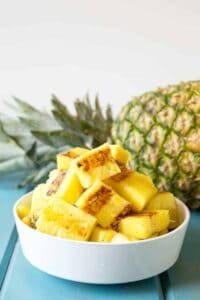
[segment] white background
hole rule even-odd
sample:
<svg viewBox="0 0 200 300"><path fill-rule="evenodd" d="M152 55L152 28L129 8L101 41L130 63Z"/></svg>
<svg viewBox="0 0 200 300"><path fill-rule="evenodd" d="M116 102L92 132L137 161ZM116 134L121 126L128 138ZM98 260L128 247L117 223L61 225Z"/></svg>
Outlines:
<svg viewBox="0 0 200 300"><path fill-rule="evenodd" d="M88 91L93 95L98 92L103 103L110 102L116 111L134 95L150 89L170 83L174 83L184 80L200 79L200 1L190 0L131 0L84 0L0 0L0 111L6 111L2 101L10 99L13 94L29 101L33 104L47 108L51 93L55 93L71 107L75 97L81 97Z"/></svg>

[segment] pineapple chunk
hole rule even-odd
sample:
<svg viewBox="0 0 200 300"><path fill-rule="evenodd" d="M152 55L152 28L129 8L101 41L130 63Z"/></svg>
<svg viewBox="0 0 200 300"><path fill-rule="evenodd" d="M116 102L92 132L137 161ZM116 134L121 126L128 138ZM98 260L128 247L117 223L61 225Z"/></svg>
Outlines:
<svg viewBox="0 0 200 300"><path fill-rule="evenodd" d="M122 163L122 165L127 164L127 163L129 159L129 152L121 147L122 146L116 145L112 145L110 146L111 150L111 153L113 157L117 162L118 163L121 165Z"/></svg>
<svg viewBox="0 0 200 300"><path fill-rule="evenodd" d="M129 240L125 235L120 233L116 233L111 240L111 243L125 243L130 242L130 238Z"/></svg>
<svg viewBox="0 0 200 300"><path fill-rule="evenodd" d="M120 218L126 215L131 212L132 208L129 202L124 199L114 192L111 188L100 181L96 181L92 186L83 193L76 203L76 206L93 215L97 218L98 223L103 227L106 228L112 225L115 229L117 226Z"/></svg>
<svg viewBox="0 0 200 300"><path fill-rule="evenodd" d="M31 225L33 225L31 220L31 216L29 215L26 216L22 219L23 223L24 223L30 227L34 227Z"/></svg>
<svg viewBox="0 0 200 300"><path fill-rule="evenodd" d="M69 239L69 238L74 239L70 237L69 237L67 229L63 227L56 222L54 221L50 221L45 218L47 217L41 216L37 222L37 230L44 233L48 233L47 234L59 237Z"/></svg>
<svg viewBox="0 0 200 300"><path fill-rule="evenodd" d="M69 169L70 165L73 160L81 155L86 153L90 151L84 148L77 147L73 149L64 153L59 153L57 156L57 166L59 170L65 170Z"/></svg>
<svg viewBox="0 0 200 300"><path fill-rule="evenodd" d="M49 179L54 178L57 176L58 176L59 172L59 170L58 169L54 169L49 172L49 177L48 175Z"/></svg>
<svg viewBox="0 0 200 300"><path fill-rule="evenodd" d="M34 190L32 195L31 208L31 216L35 218L33 219L37 219L42 209L43 209L49 205L50 203L50 199L45 195L46 189L46 184L39 184Z"/></svg>
<svg viewBox="0 0 200 300"><path fill-rule="evenodd" d="M104 229L99 226L97 226L94 230L93 232L90 240L96 242L109 242L111 241L113 237L116 233L114 230L110 229Z"/></svg>
<svg viewBox="0 0 200 300"><path fill-rule="evenodd" d="M145 175L131 170L126 168L123 168L121 173L118 174L106 180L106 183L112 187L116 192L127 200L131 202L133 206L133 210L136 212L141 212L145 206L146 206L149 201L157 192L157 190L152 181L149 177Z"/></svg>
<svg viewBox="0 0 200 300"><path fill-rule="evenodd" d="M167 233L168 233L168 229L166 229L158 233L154 233L150 238L150 239L156 237L163 235Z"/></svg>
<svg viewBox="0 0 200 300"><path fill-rule="evenodd" d="M161 209L169 209L170 221L169 229L172 229L177 227L179 222L178 221L178 215L176 202L175 198L172 193L166 192L159 192L159 193L155 195L156 196L152 198L148 204L145 209L145 211L149 211Z"/></svg>
<svg viewBox="0 0 200 300"><path fill-rule="evenodd" d="M47 183L47 188L46 193L47 197L51 197L51 196L60 198L71 204L74 204L79 197L83 191L83 189L73 167L69 167L68 171L60 171L58 175L55 177L50 178Z"/></svg>
<svg viewBox="0 0 200 300"><path fill-rule="evenodd" d="M159 233L168 228L170 220L169 218L169 214L168 210L157 210L150 212L146 212L139 214L129 216L121 220L119 224L119 231L124 234L128 236L130 238L145 239L149 238L153 235Z"/></svg>
<svg viewBox="0 0 200 300"><path fill-rule="evenodd" d="M168 233L168 229L166 229L162 231L159 233L159 235L163 235Z"/></svg>
<svg viewBox="0 0 200 300"><path fill-rule="evenodd" d="M75 163L78 175L81 183L84 188L88 188L89 187L97 180L103 180L107 178L120 172L120 168L119 167L113 158L111 153L111 149L109 145L105 144L87 153L82 155L78 158L77 158Z"/></svg>
<svg viewBox="0 0 200 300"><path fill-rule="evenodd" d="M88 240L96 224L96 218L86 213L66 202L63 200L55 199L51 201L51 205L45 208L41 213L36 223L36 229L42 232L53 235L70 239L79 240Z"/></svg>
<svg viewBox="0 0 200 300"><path fill-rule="evenodd" d="M29 215L30 212L30 208L22 204L19 204L17 207L17 213L20 219L22 219Z"/></svg>

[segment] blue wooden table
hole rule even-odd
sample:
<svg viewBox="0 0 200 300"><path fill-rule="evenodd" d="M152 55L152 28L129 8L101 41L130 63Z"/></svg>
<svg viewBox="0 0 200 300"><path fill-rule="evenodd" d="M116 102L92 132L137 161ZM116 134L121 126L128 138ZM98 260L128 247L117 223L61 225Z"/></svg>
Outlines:
<svg viewBox="0 0 200 300"><path fill-rule="evenodd" d="M15 184L18 180L17 175L16 178L6 178L0 177L0 300L52 300L56 299L63 300L93 300L106 299L119 300L140 299L149 300L157 299L180 300L200 300L200 213L193 213L190 224L180 257L176 264L167 272L153 278L135 283L110 286L82 284L59 279L48 275L38 270L28 263L22 254L21 247L18 240L13 218L12 213L12 207L15 201L26 191L17 189Z"/></svg>

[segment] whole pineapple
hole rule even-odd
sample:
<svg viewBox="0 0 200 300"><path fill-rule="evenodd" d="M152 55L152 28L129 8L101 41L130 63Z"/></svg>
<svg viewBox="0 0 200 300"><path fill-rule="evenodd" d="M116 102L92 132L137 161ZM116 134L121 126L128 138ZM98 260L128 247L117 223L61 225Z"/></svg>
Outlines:
<svg viewBox="0 0 200 300"><path fill-rule="evenodd" d="M183 82L178 85L170 86L146 93L139 97L135 97L132 101L125 106L114 124L112 131L113 140L127 149L131 154L132 166L137 170L151 176L157 186L162 190L164 189L172 192L183 200L192 208L200 208L200 82Z"/></svg>

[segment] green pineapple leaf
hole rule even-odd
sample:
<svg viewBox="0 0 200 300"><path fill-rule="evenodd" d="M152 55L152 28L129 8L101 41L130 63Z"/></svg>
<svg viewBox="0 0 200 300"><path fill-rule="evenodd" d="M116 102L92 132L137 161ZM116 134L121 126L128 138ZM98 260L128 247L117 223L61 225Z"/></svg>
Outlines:
<svg viewBox="0 0 200 300"><path fill-rule="evenodd" d="M75 110L74 114L70 112L63 102L62 102L54 95L52 95L51 102L52 107L50 112L46 112L33 106L18 98L14 97L14 101L9 104L10 108L16 112L15 118L8 116L0 115L0 174L12 172L19 170L29 170L30 174L20 182L19 186L24 186L29 185L33 186L46 179L49 172L56 167L56 154L62 152L67 151L72 147L81 147L92 148L98 146L107 141L110 135L110 131L112 124L112 115L110 107L108 106L105 115L100 106L98 96L92 104L87 94L83 100L76 99L74 104Z"/></svg>
<svg viewBox="0 0 200 300"><path fill-rule="evenodd" d="M32 133L36 139L40 140L41 142L54 148L60 147L65 145L69 145L72 147L80 146L83 145L83 140L77 133L70 131L56 130L58 131L52 131L48 132L42 131L32 131Z"/></svg>

